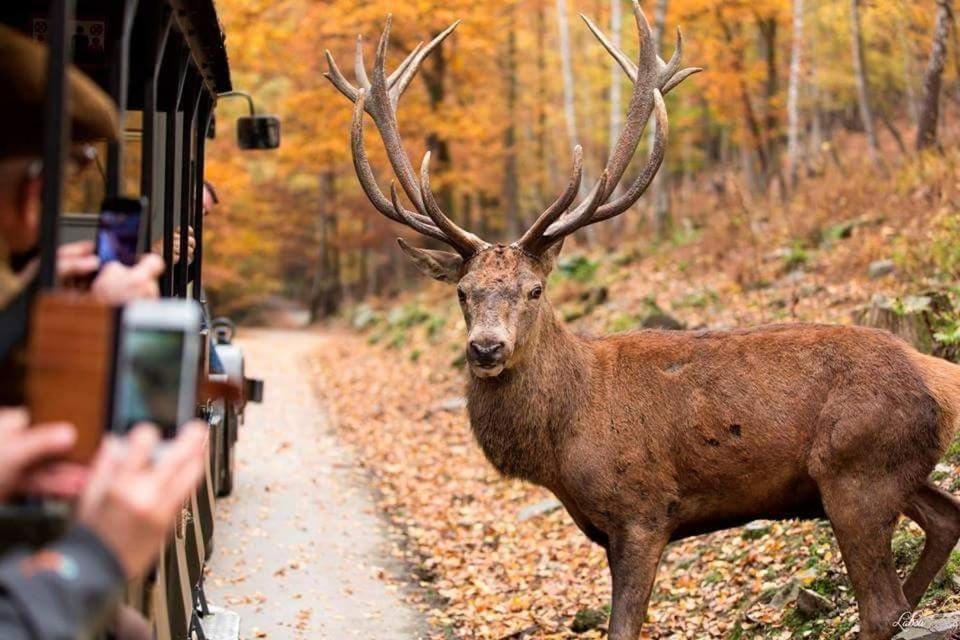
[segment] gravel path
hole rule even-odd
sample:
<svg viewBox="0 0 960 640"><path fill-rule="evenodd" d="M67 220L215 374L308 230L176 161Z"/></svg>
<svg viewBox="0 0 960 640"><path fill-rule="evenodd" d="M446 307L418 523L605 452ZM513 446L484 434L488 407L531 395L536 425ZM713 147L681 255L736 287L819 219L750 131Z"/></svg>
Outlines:
<svg viewBox="0 0 960 640"><path fill-rule="evenodd" d="M206 582L209 600L241 614L241 638L301 639L358 638L365 640L412 639L422 637L425 623L416 611L404 604L396 589L376 577L389 565L389 544L381 522L375 516L372 498L348 453L338 443L330 428L328 416L314 393L308 355L323 345L323 335L304 331L259 330L243 332L239 341L247 356L247 374L265 378L265 404L249 405L238 445L239 481L233 496L218 503L214 553Z"/></svg>

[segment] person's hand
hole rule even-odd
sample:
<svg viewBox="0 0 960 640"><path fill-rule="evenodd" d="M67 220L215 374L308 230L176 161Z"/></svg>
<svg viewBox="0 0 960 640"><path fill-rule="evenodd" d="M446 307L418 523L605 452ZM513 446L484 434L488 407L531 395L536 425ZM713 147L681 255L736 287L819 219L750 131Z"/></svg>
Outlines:
<svg viewBox="0 0 960 640"><path fill-rule="evenodd" d="M179 227L174 230L173 236L172 261L175 264L179 263L180 247L180 231ZM193 261L196 244L195 234L192 226L188 226L188 259L191 265ZM152 252L158 255L162 255L163 249L162 238L155 241L152 248Z"/></svg>
<svg viewBox="0 0 960 640"><path fill-rule="evenodd" d="M127 267L118 262L111 262L105 265L92 283L91 292L96 299L104 303L118 306L137 299L151 299L159 297L159 289L158 280L164 269L164 262L160 257L153 254L146 254L132 267Z"/></svg>
<svg viewBox="0 0 960 640"><path fill-rule="evenodd" d="M42 495L51 497L68 498L76 496L84 485L87 474L83 467L61 461L75 443L76 435L73 426L65 423L58 423L30 426L28 412L23 409L0 409L0 470L0 500L5 500L14 495Z"/></svg>
<svg viewBox="0 0 960 640"><path fill-rule="evenodd" d="M159 440L159 433L154 426L138 425L123 442L111 437L105 440L94 461L89 482L80 499L77 519L95 533L114 554L129 580L143 575L155 559L175 522L184 502L199 484L204 474L206 430L201 422L194 421L184 426L177 438L170 442L157 459L153 460Z"/></svg>
<svg viewBox="0 0 960 640"><path fill-rule="evenodd" d="M188 226L188 236L187 240L188 248L188 264L193 264L194 256L196 245L196 240L194 230L192 226ZM178 227L174 232L174 261L179 264L180 238L180 230Z"/></svg>
<svg viewBox="0 0 960 640"><path fill-rule="evenodd" d="M78 281L82 281L95 274L100 264L99 258L94 252L94 243L90 241L79 241L61 245L57 252L57 274L59 282L70 287Z"/></svg>

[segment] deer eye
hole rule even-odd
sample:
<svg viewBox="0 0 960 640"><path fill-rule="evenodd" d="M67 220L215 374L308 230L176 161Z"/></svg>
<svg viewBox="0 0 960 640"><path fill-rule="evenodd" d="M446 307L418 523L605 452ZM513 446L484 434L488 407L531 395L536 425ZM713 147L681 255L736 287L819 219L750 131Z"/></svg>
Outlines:
<svg viewBox="0 0 960 640"><path fill-rule="evenodd" d="M529 299L539 299L542 294L542 285L537 285L529 292Z"/></svg>
<svg viewBox="0 0 960 640"><path fill-rule="evenodd" d="M465 303L466 301L466 293L463 289L458 287L457 292L458 298L461 303Z"/></svg>

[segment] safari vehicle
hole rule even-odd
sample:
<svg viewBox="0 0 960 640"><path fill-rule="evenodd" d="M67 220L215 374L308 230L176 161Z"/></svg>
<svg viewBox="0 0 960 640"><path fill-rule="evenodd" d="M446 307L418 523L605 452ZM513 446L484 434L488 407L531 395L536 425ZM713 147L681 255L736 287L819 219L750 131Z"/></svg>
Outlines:
<svg viewBox="0 0 960 640"><path fill-rule="evenodd" d="M138 245L140 250L159 249L168 265L160 284L161 296L203 299L203 229L202 202L205 140L213 133L214 111L221 96L234 95L223 32L212 0L27 0L0 5L0 21L46 44L49 50L44 121L44 171L40 282L42 290L54 289L57 247L63 242L94 238L101 199L114 197L143 198L147 206ZM263 383L245 378L242 352L232 344L232 324L225 320L209 321L209 315L202 331L197 415L209 422L210 456L205 482L185 507L173 539L163 552L153 576L128 588L127 601L151 619L157 639L237 638L239 620L228 612L211 613L203 593L203 567L214 545L214 510L216 497L230 493L234 486L234 449L247 400L259 401ZM71 61L104 88L115 100L125 130L122 141L102 145L96 164L101 170L78 181L66 180L65 75ZM59 531L64 515L53 506L5 508L0 516L19 525L6 530L29 531L37 543ZM279 146L279 120L254 114L252 101L247 95L252 114L238 121L238 144L245 149L271 149ZM193 263L173 261L175 229L190 226L195 229L196 245ZM226 373L210 374L210 353L216 344ZM180 234L179 256L188 255L187 234Z"/></svg>

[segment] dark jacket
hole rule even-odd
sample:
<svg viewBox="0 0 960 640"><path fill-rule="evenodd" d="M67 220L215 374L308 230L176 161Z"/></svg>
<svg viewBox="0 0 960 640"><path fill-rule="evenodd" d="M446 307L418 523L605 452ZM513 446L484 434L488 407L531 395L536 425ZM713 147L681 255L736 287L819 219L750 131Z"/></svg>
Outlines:
<svg viewBox="0 0 960 640"><path fill-rule="evenodd" d="M4 640L75 640L89 637L101 628L107 616L113 611L122 594L125 580L122 569L116 558L96 535L84 527L75 526L56 542L35 552L26 550L16 551L0 558L0 637Z"/></svg>

